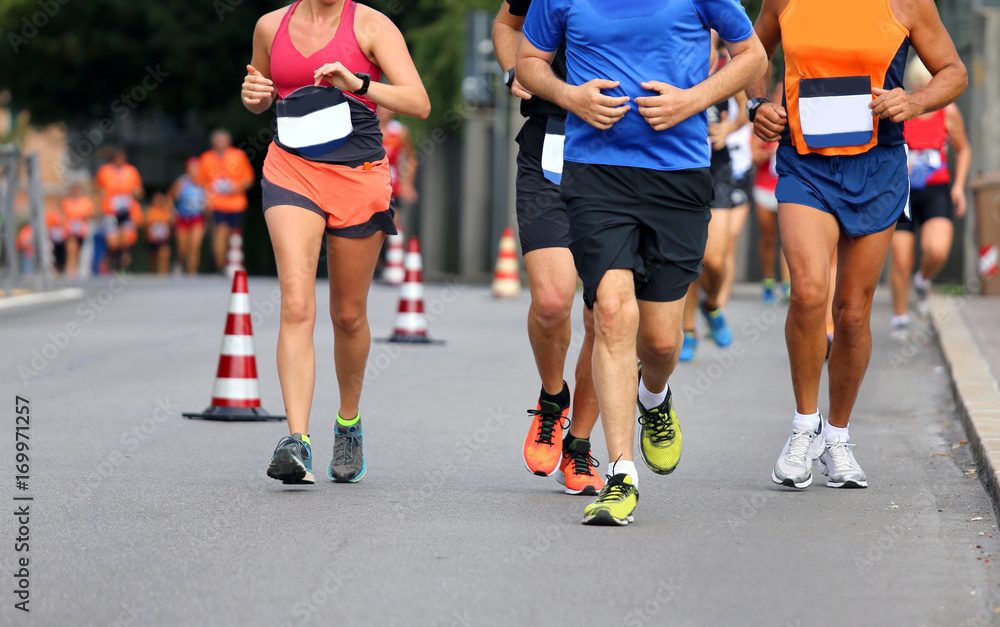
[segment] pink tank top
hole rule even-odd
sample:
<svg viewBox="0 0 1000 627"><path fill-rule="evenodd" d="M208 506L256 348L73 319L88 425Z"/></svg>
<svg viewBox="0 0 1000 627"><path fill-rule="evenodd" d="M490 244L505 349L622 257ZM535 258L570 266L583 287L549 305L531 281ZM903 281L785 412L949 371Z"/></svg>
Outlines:
<svg viewBox="0 0 1000 627"><path fill-rule="evenodd" d="M296 89L314 84L314 71L325 63L340 62L352 72L360 72L369 74L373 83L381 80L381 69L370 62L361 49L354 32L354 20L356 4L353 0L345 0L340 22L335 35L325 47L307 57L303 56L293 44L288 29L289 19L301 0L297 0L289 9L284 16L273 41L270 56L270 63L272 78L279 98L283 98ZM347 96L357 99L373 111L377 106L366 97L344 92Z"/></svg>

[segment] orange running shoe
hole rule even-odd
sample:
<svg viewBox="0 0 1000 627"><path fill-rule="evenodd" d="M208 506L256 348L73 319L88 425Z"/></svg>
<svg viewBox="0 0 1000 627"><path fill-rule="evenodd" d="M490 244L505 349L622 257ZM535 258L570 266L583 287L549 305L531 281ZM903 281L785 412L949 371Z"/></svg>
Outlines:
<svg viewBox="0 0 1000 627"><path fill-rule="evenodd" d="M575 495L580 494L594 496L604 487L604 482L594 469L599 468L599 462L592 457L589 439L574 438L570 435L564 443L563 455L559 471L556 476L557 482L564 486L566 493Z"/></svg>
<svg viewBox="0 0 1000 627"><path fill-rule="evenodd" d="M563 393L558 396L566 398L566 405L562 406L558 403L539 399L537 410L528 410L528 414L534 417L523 447L523 457L526 468L537 476L551 476L558 470L562 453L562 440L564 428L568 428L569 397L568 388L564 385Z"/></svg>

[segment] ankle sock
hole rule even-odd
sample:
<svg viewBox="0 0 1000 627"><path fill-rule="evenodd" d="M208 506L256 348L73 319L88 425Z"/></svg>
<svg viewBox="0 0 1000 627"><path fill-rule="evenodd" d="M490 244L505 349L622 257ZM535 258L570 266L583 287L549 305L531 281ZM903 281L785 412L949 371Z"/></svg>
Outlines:
<svg viewBox="0 0 1000 627"><path fill-rule="evenodd" d="M294 435L300 435L299 439L303 442L309 445L311 445L311 443L310 438L308 434L303 434L300 433L291 435L294 437Z"/></svg>
<svg viewBox="0 0 1000 627"><path fill-rule="evenodd" d="M665 385L663 391L659 393L651 393L646 387L643 380L640 380L638 390L638 398L643 407L650 409L657 407L663 403L666 398L669 388L669 384Z"/></svg>
<svg viewBox="0 0 1000 627"><path fill-rule="evenodd" d="M614 462L609 462L607 476L613 476L617 474L627 474L631 478L633 487L638 487L638 477L634 461L630 460L621 460Z"/></svg>
<svg viewBox="0 0 1000 627"><path fill-rule="evenodd" d="M589 438L579 438L574 436L567 431L566 435L564 438L562 446L563 451L568 451L570 446L574 440L581 440L587 443L589 449Z"/></svg>
<svg viewBox="0 0 1000 627"><path fill-rule="evenodd" d="M822 419L820 413L818 412L811 414L801 414L796 411L792 426L792 429L817 431L820 425Z"/></svg>
<svg viewBox="0 0 1000 627"><path fill-rule="evenodd" d="M900 326L904 326L909 324L909 318L908 314L904 314L900 315L894 315L891 320L891 325L894 327Z"/></svg>
<svg viewBox="0 0 1000 627"><path fill-rule="evenodd" d="M540 394L540 400L557 404L563 408L569 407L571 398L568 385L564 380L562 389L558 394L554 395L547 393L543 387Z"/></svg>
<svg viewBox="0 0 1000 627"><path fill-rule="evenodd" d="M359 422L360 418L360 412L352 419L346 420L340 416L338 411L337 418L337 424L343 426L347 427L355 425Z"/></svg>
<svg viewBox="0 0 1000 627"><path fill-rule="evenodd" d="M842 442L849 442L849 427L839 428L827 423L825 426L825 440L827 443Z"/></svg>

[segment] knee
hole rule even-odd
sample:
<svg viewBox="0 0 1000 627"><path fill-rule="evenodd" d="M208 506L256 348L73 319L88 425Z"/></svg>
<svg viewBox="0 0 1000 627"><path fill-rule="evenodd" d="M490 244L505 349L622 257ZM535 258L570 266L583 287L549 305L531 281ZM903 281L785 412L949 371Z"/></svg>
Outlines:
<svg viewBox="0 0 1000 627"><path fill-rule="evenodd" d="M857 338L867 330L869 322L869 309L864 302L847 300L842 302L835 302L833 308L833 314L835 325L835 333L849 339Z"/></svg>
<svg viewBox="0 0 1000 627"><path fill-rule="evenodd" d="M665 359L671 357L679 348L682 337L681 332L669 332L665 329L659 329L653 334L649 334L642 338L641 347L641 351L645 360L656 359Z"/></svg>
<svg viewBox="0 0 1000 627"><path fill-rule="evenodd" d="M296 293L282 293L281 302L281 320L283 324L300 325L312 325L315 320L315 302L304 293Z"/></svg>
<svg viewBox="0 0 1000 627"><path fill-rule="evenodd" d="M934 265L943 265L947 260L950 250L950 243L936 242L924 244L922 252L925 259L929 261Z"/></svg>
<svg viewBox="0 0 1000 627"><path fill-rule="evenodd" d="M799 311L815 312L825 310L829 296L829 288L828 281L821 278L809 278L792 281L790 306Z"/></svg>
<svg viewBox="0 0 1000 627"><path fill-rule="evenodd" d="M606 297L597 301L594 306L595 335L610 341L618 341L626 339L630 336L634 339L639 317L638 305L634 300L628 301L614 297Z"/></svg>
<svg viewBox="0 0 1000 627"><path fill-rule="evenodd" d="M338 330L347 334L352 335L360 331L367 323L366 313L364 308L339 306L341 307L331 307L331 317L334 327Z"/></svg>
<svg viewBox="0 0 1000 627"><path fill-rule="evenodd" d="M554 326L568 319L571 313L573 293L566 294L557 289L543 289L532 296L532 308L535 318L544 326Z"/></svg>

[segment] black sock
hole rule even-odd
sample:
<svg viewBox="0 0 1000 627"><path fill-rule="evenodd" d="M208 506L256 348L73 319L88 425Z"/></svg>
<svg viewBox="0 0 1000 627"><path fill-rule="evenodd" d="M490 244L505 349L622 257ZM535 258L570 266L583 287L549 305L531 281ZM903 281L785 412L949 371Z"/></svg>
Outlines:
<svg viewBox="0 0 1000 627"><path fill-rule="evenodd" d="M556 395L551 395L547 393L543 387L540 394L540 400L556 404L563 409L570 405L570 394L568 386L564 381L563 383L563 389Z"/></svg>

